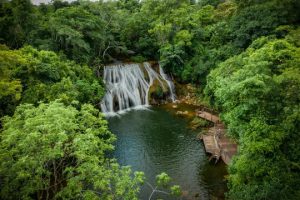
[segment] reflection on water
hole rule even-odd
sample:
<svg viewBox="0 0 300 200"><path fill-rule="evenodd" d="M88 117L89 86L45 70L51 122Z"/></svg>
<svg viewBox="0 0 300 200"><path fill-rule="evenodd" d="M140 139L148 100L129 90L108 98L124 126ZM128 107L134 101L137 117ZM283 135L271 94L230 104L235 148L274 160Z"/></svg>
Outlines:
<svg viewBox="0 0 300 200"><path fill-rule="evenodd" d="M167 172L173 179L173 184L179 184L186 195L185 199L223 199L224 193L226 189L226 185L224 181L224 176L226 173L225 165L221 163L216 165L208 163L207 157L202 143L195 140L195 136L196 132L188 129L188 120L177 116L161 108L154 107L149 111L145 110L131 111L120 117L109 118L109 125L112 132L116 134L118 139L116 143L116 148L114 155L121 165L131 165L133 170L144 171L149 182L154 185L155 176L161 172ZM148 199L151 192L148 186L143 186L140 199ZM162 198L167 199L173 199L161 195L152 197L152 199Z"/></svg>

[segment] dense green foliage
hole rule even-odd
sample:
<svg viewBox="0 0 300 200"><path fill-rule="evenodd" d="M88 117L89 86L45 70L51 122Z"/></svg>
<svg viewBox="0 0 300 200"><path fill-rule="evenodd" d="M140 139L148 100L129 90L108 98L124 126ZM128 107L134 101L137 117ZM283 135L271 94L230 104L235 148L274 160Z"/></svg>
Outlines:
<svg viewBox="0 0 300 200"><path fill-rule="evenodd" d="M29 104L20 105L13 116L4 118L3 122L3 131L1 135L0 150L0 157L1 195L2 199L116 199L120 198L129 199L136 199L136 195L139 190L139 184L143 182L143 174L139 173L135 174L133 181L130 176L131 172L129 168L120 168L115 162L104 157L105 153L113 149L112 143L116 138L108 131L107 123L102 117L98 110L87 104L83 105L81 109L77 110L71 106L67 106L57 101L47 104L40 104L37 108Z"/></svg>
<svg viewBox="0 0 300 200"><path fill-rule="evenodd" d="M211 0L200 1L182 0L145 0L140 2L136 0L125 0L93 3L87 1L66 3L56 0L50 5L42 5L38 7L31 5L28 1L12 0L10 4L7 0L2 0L0 11L1 24L0 28L1 32L0 39L11 47L20 47L24 44L29 44L39 49L58 51L63 52L68 58L80 63L89 63L96 71L103 63L118 59L129 58L134 61L142 61L146 59L159 59L164 68L182 81L205 84L206 77L210 70L221 62L234 55L238 54L248 47L256 38L274 33L274 29L280 25L296 23L299 18L299 4L297 0L231 1Z"/></svg>
<svg viewBox="0 0 300 200"><path fill-rule="evenodd" d="M300 89L300 48L299 43L294 36L298 36L300 32L299 27L284 38L279 39L272 37L263 37L254 41L247 50L239 55L232 57L219 65L219 67L211 72L208 78L208 83L206 90L214 104L222 110L222 117L228 126L230 135L239 141L239 155L234 161L230 168L230 188L229 197L232 199L300 199L300 194L298 188L300 181L300 158L299 139L300 109L299 105L300 99L299 93Z"/></svg>
<svg viewBox="0 0 300 200"><path fill-rule="evenodd" d="M87 65L79 65L72 61L67 60L57 55L53 52L47 51L39 51L29 46L27 46L18 50L9 50L5 46L0 49L1 81L1 89L0 93L1 105L1 114L12 114L14 107L20 103L32 103L36 104L41 101L45 102L49 102L60 98L64 103L69 104L73 101L78 101L81 103L91 103L95 105L99 103L104 91L99 79L95 77L92 70Z"/></svg>
<svg viewBox="0 0 300 200"><path fill-rule="evenodd" d="M299 126L300 82L300 45L299 40L300 2L296 0L191 0L127 0L91 2L87 1L75 1L71 3L54 0L51 4L35 6L28 0L0 0L0 44L0 98L0 116L8 115L13 116L4 118L1 136L1 176L8 175L5 181L20 187L21 192L10 198L30 196L44 197L49 186L53 183L53 174L48 172L53 168L52 162L67 158L64 152L71 150L64 145L75 146L74 139L89 134L108 133L95 130L93 122L106 129L106 125L96 111L84 103L97 104L104 93L100 80L102 65L116 60L129 61L159 60L166 72L171 73L177 81L197 84L201 92L205 87L205 94L212 106L221 112L222 118L228 127L228 134L239 143L239 152L229 168L229 199L300 199L300 194L297 187L300 182ZM129 169L109 168L111 162L102 155L107 149L100 147L101 155L92 148L91 153L102 161L96 164L87 160L89 167L100 167L99 174L108 171L110 175L100 189L106 190L108 181L121 182L120 191L116 190L103 192L107 197L115 192L117 196L123 194L133 199L137 192L137 179L129 180ZM77 191L67 184L59 185L58 189L49 193L49 198L59 195L79 195L81 190L87 190L84 194L92 198L92 189L99 190L99 184L83 171L69 178L69 174L78 167L65 165L67 172L60 171L59 178L65 177L72 181L86 181L91 188L86 188L83 184ZM50 122L55 114L65 126L58 126L53 133L61 136L52 141L51 134L45 134L45 143L37 144L33 137L53 129ZM58 144L58 153L41 152L40 160L29 158L38 152L34 149L39 145L46 150L57 147L50 144ZM92 123L82 125L79 119L83 112L95 119ZM35 176L30 173L36 173L36 177L21 188L20 184L26 176ZM132 193L123 191L123 181L132 189ZM118 173L123 174L124 180L114 180ZM9 188L3 187L2 196L10 193ZM93 141L101 141L108 145L112 145L101 138ZM74 121L69 121L62 115L69 115ZM84 134L83 127L94 132ZM37 123L50 125L41 129ZM30 103L34 105L23 105L16 107L21 103ZM66 131L71 131L71 135L63 135ZM59 98L61 103L52 102ZM40 170L31 172L32 167ZM25 162L29 165L21 169Z"/></svg>

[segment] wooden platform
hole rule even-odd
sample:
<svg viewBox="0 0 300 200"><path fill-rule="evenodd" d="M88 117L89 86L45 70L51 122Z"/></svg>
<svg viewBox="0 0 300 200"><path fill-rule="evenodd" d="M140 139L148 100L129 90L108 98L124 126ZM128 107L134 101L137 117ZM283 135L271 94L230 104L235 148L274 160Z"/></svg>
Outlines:
<svg viewBox="0 0 300 200"><path fill-rule="evenodd" d="M218 144L215 139L214 136L215 135L205 135L202 137L202 141L203 140L206 152L212 155L212 157L216 158L217 161L220 158L221 154L220 150L218 146Z"/></svg>
<svg viewBox="0 0 300 200"><path fill-rule="evenodd" d="M209 128L206 134L201 136L201 140L202 139L207 153L211 154L211 158L216 158L216 162L220 158L228 165L230 162L232 158L237 152L237 144L232 140L225 135L226 131L225 125L221 122L219 116L213 114L206 111L197 111L196 114L199 117L205 119L214 123L214 127Z"/></svg>
<svg viewBox="0 0 300 200"><path fill-rule="evenodd" d="M224 162L228 165L232 159L232 158L237 152L237 144L226 136L225 134L221 134L219 137L218 142L218 144L221 150L221 157Z"/></svg>
<svg viewBox="0 0 300 200"><path fill-rule="evenodd" d="M206 111L198 111L196 112L197 116L212 122L215 123L219 123L221 122L219 117L216 115L210 113Z"/></svg>

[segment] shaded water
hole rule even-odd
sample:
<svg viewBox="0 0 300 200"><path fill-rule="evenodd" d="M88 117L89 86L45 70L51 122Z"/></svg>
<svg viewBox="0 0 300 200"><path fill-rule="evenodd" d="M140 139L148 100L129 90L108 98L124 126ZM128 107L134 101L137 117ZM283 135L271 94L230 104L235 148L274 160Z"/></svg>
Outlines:
<svg viewBox="0 0 300 200"><path fill-rule="evenodd" d="M182 118L160 107L153 107L151 111L143 110L133 110L120 117L109 118L110 129L117 135L116 149L114 154L118 161L122 165L131 165L133 170L144 171L149 183L154 184L156 175L162 172L168 173L173 179L173 184L179 184L184 192L186 199L199 199L203 200L210 199L223 199L226 188L224 177L226 170L224 164L220 163L216 165L209 163L202 143L195 140L196 136L196 132L188 129L188 119ZM140 199L148 199L151 191L148 186L144 186L140 195ZM152 199L162 198L167 199L175 199L162 195L152 197Z"/></svg>

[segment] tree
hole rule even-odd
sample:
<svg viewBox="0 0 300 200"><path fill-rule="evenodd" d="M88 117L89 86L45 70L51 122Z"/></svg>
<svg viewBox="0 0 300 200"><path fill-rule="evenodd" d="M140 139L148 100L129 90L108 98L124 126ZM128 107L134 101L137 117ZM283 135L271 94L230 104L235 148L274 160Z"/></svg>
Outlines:
<svg viewBox="0 0 300 200"><path fill-rule="evenodd" d="M8 114L11 115L16 107L19 103L31 103L36 104L41 101L45 102L49 102L59 98L66 104L69 105L74 101L79 101L79 103L89 103L97 105L104 94L104 89L100 80L95 77L92 70L87 65L79 65L72 61L67 60L50 51L39 51L29 46L27 46L18 50L11 50L6 47L0 48L0 53L1 57L0 61L1 67L0 71L1 83L0 97L1 99L1 116Z"/></svg>
<svg viewBox="0 0 300 200"><path fill-rule="evenodd" d="M231 35L234 41L234 45L241 48L247 48L251 43L253 41L259 37L267 35L271 33L274 29L280 25L293 23L299 20L300 15L297 11L300 7L299 1L293 0L289 0L285 1L275 0L268 1L266 0L262 1L252 0L247 1L236 1L238 6L237 13L233 16L229 22L232 30Z"/></svg>
<svg viewBox="0 0 300 200"><path fill-rule="evenodd" d="M4 58L3 62L7 62L10 66L11 74L13 78L21 80L24 87L23 97L22 102L32 103L36 103L39 101L49 101L54 100L63 93L67 92L80 93L81 97L77 99L78 94L74 96L73 100L79 100L81 103L86 102L97 104L103 93L103 88L100 84L100 80L95 77L92 70L87 65L79 65L72 61L65 59L50 51L39 51L29 46L28 46L18 50L3 50L3 53L7 53L12 58ZM61 84L61 89L56 88L58 83ZM37 88L44 88L46 91L41 91ZM67 86L67 82L72 85L69 87ZM62 84L66 82L66 85Z"/></svg>
<svg viewBox="0 0 300 200"><path fill-rule="evenodd" d="M5 0L1 0L0 9L0 41L5 43L9 46L13 48L19 48L27 41L27 37L29 33L35 26L36 20L33 14L34 10L33 6L29 0L10 0L12 1Z"/></svg>
<svg viewBox="0 0 300 200"><path fill-rule="evenodd" d="M300 194L296 187L299 185L299 165L300 156L298 143L300 142L297 130L299 129L299 107L300 97L298 92L300 89L300 68L299 64L300 58L300 48L293 43L288 42L293 35L289 35L285 38L279 39L272 37L262 37L253 42L247 50L239 55L231 58L220 64L218 68L212 71L208 77L208 83L206 89L206 94L211 97L211 102L222 111L222 118L228 126L229 134L239 142L239 154L233 161L229 169L229 186L230 190L227 196L231 199L298 199Z"/></svg>
<svg viewBox="0 0 300 200"><path fill-rule="evenodd" d="M0 72L0 117L1 117L7 114L12 114L14 111L15 106L18 105L19 102L21 98L22 91L22 87L20 79L16 79L14 78L12 73L13 67L16 63L19 56L8 51L9 50L6 46L0 45L0 65L1 63Z"/></svg>
<svg viewBox="0 0 300 200"><path fill-rule="evenodd" d="M177 185L169 186L171 179L166 173L162 172L162 173L156 176L156 185L155 187L150 184L151 183L146 182L148 185L152 190L152 191L149 197L149 200L151 200L153 196L155 193L159 193L169 195L171 195L175 197L179 197L181 195L181 191L180 186ZM168 192L164 190L160 190L159 187L162 188L166 189L167 188L171 191L169 192Z"/></svg>
<svg viewBox="0 0 300 200"><path fill-rule="evenodd" d="M120 168L115 161L105 158L105 154L114 148L112 144L116 137L107 129L107 123L99 112L90 105L84 104L79 111L71 106L66 106L58 101L47 104L40 104L37 108L29 104L25 104L18 107L14 115L3 119L3 131L1 132L0 149L0 156L1 198L6 199L114 199L122 198L123 199L137 199L137 194L139 190L139 186L143 181L143 173L136 172L134 178L131 178L132 173L129 167Z"/></svg>

